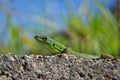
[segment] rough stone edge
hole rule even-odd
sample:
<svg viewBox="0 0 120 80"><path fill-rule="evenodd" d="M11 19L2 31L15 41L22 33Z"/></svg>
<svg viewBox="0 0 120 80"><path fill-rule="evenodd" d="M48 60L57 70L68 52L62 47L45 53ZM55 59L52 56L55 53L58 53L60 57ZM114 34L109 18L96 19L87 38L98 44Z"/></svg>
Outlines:
<svg viewBox="0 0 120 80"><path fill-rule="evenodd" d="M47 56L36 55L24 56L21 57L14 55L9 54L5 55L0 54L0 80L22 80L20 79L25 80L87 80L85 79L89 80L98 79L98 80L105 79L107 80L112 79L116 80L120 79L120 65L119 58L113 58L95 59L85 59L81 58L79 59L74 56L63 55Z"/></svg>

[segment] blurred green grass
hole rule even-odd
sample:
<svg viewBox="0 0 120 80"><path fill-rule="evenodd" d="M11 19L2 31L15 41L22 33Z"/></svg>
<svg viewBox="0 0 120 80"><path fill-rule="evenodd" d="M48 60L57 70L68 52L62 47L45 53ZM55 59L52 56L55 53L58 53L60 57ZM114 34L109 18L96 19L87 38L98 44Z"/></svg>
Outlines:
<svg viewBox="0 0 120 80"><path fill-rule="evenodd" d="M80 52L87 54L92 54L96 55L107 54L115 56L120 56L120 42L119 44L120 38L119 39L120 30L117 22L111 13L104 7L102 7L100 6L102 14L94 16L89 13L87 15L89 19L89 23L87 24L85 24L79 16L74 15L74 13L71 14L69 18L63 17L62 16L63 22L63 23L67 24L67 28L68 27L65 31L58 32L53 32L50 34L45 34L47 35L66 46L71 48L75 51ZM7 25L9 25L9 27L7 26L7 32L9 35L9 42L8 44L4 44L4 42L2 39L3 36L4 38L4 35L2 35L1 40L2 45L0 45L0 52L1 54L5 54L10 53L22 56L23 55L37 54L46 55L50 55L55 53L54 51L49 48L45 45L41 44L39 45L34 39L33 40L34 36L32 37L28 36L27 33L24 28L19 27L19 25L17 25L11 24L11 15L9 15L9 12L6 12L7 20L6 26ZM50 31L50 28L46 26L42 32L44 35L47 29L48 30ZM39 30L35 31L34 32L35 28L31 33L35 35L37 34L35 33L39 33ZM73 12L72 10L71 12Z"/></svg>
<svg viewBox="0 0 120 80"><path fill-rule="evenodd" d="M64 37L60 37L63 39L58 39L56 40L62 43L64 41L62 40L67 40L66 44L63 43L65 45L72 48L75 51L84 53L88 54L92 54L97 55L106 54L114 56L120 56L120 45L119 40L120 40L119 36L120 32L119 25L119 21L118 24L116 20L109 10L104 7L103 5L99 5L98 7L99 7L101 11L101 15L94 15L96 16L91 15L90 11L88 9L88 13L87 16L89 20L89 24L87 25L83 22L79 16L74 15L74 13L72 13L72 14L69 18L63 17L64 21L67 22L68 22L68 30L67 28L66 33L69 33L70 37L68 39L64 39ZM71 12L73 12L72 10ZM59 35L55 35L57 36ZM56 38L58 37L54 37Z"/></svg>

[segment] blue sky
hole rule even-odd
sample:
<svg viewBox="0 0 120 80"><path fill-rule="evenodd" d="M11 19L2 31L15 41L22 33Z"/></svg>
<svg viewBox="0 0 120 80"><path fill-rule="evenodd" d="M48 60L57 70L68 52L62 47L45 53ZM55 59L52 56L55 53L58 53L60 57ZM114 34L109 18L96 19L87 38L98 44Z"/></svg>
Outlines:
<svg viewBox="0 0 120 80"><path fill-rule="evenodd" d="M68 11L66 3L68 2L71 3L74 9L74 12L78 9L79 5L83 3L85 1L91 1L92 4L92 0L0 0L0 4L2 8L8 8L9 10L13 15L13 17L18 18L17 21L18 19L17 23L24 24L26 21L22 18L20 16L16 16L16 14L28 14L41 16L45 18L51 19L53 20L59 18L60 15L68 15ZM117 0L98 0L98 1L103 3L109 8L113 6L116 1ZM2 10L0 10L0 22L4 21L5 16ZM93 7L95 7L94 5Z"/></svg>
<svg viewBox="0 0 120 80"><path fill-rule="evenodd" d="M13 16L13 20L15 23L24 25L24 24L26 25L27 24L26 19L23 18L17 15L22 14L28 15L26 14L32 15L43 16L41 17L47 18L52 20L56 20L60 18L59 17L62 15L67 15L69 14L67 4L66 4L67 2L71 3L72 7L73 5L74 11L75 13L78 9L79 5L83 3L85 1L91 1L92 4L92 0L0 0L0 4L2 8L6 8L11 12ZM114 4L117 1L115 0L98 0L98 1L103 3L107 6L105 7L111 8ZM5 21L5 16L2 10L0 8L0 22L4 23ZM94 8L95 6L93 6L93 10L95 10L95 8ZM29 21L28 19L27 21ZM31 20L30 22L32 22Z"/></svg>

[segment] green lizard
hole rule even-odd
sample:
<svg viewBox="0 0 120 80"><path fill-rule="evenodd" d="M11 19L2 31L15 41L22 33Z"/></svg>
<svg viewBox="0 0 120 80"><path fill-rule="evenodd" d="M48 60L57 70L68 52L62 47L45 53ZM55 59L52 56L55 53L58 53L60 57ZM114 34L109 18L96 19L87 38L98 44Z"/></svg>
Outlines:
<svg viewBox="0 0 120 80"><path fill-rule="evenodd" d="M75 55L76 57L85 58L99 58L99 56L96 56L88 54L79 53L74 51L67 47L66 47L58 42L48 37L44 36L34 36L35 40L36 40L40 43L42 43L46 44L55 50L60 53L64 53L72 55Z"/></svg>

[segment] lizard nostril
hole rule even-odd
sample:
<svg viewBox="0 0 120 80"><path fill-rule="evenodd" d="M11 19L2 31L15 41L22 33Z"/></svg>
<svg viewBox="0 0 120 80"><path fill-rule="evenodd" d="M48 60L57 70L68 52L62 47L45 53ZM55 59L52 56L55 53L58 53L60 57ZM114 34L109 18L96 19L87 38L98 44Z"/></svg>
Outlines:
<svg viewBox="0 0 120 80"><path fill-rule="evenodd" d="M39 37L38 36L34 36L35 39Z"/></svg>

